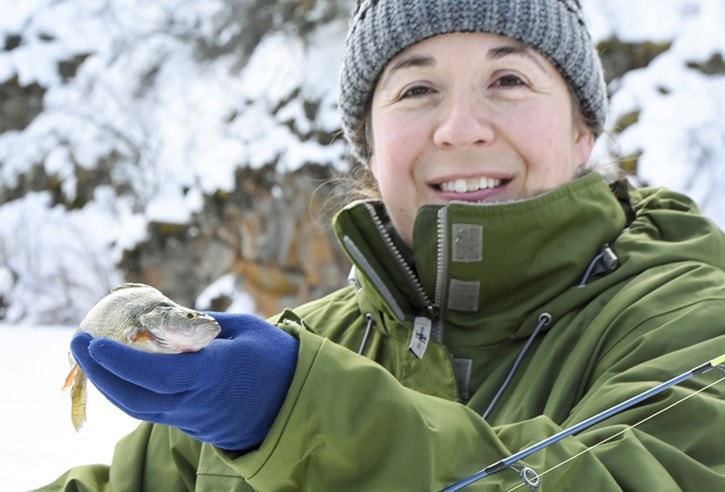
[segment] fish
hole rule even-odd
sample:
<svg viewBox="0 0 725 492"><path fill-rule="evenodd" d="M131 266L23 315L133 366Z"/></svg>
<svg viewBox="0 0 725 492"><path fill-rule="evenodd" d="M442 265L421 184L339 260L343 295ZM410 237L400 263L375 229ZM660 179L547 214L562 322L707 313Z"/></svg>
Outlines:
<svg viewBox="0 0 725 492"><path fill-rule="evenodd" d="M172 354L199 351L217 337L222 328L212 316L180 305L170 299L157 289L143 283L125 283L114 288L90 309L78 326L76 332L86 332L94 337L106 337L145 352ZM71 389L71 419L73 425L78 432L86 420L87 377L78 364L71 357L71 368L62 390Z"/></svg>

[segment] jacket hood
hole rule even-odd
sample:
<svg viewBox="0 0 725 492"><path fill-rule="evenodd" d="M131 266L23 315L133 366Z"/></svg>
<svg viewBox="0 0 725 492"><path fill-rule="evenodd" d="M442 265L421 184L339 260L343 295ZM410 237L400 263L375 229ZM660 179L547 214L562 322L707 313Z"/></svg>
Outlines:
<svg viewBox="0 0 725 492"><path fill-rule="evenodd" d="M340 242L354 264L364 309L380 310L400 321L411 323L416 316L437 317L445 331L436 337L449 345L483 346L530 335L541 312L550 312L555 319L583 304L614 283L660 263L692 259L723 264L724 242L722 232L701 216L692 202L684 196L664 190L630 190L638 214L630 226L619 199L599 175L593 174L573 181L541 196L526 200L502 204L476 204L453 202L444 206L425 206L420 209L414 227L414 244L411 252L404 252L390 233L380 203L366 201L353 203L338 214L335 225ZM613 255L607 268L597 269L596 262L607 245ZM609 273L604 277L596 276L602 269Z"/></svg>

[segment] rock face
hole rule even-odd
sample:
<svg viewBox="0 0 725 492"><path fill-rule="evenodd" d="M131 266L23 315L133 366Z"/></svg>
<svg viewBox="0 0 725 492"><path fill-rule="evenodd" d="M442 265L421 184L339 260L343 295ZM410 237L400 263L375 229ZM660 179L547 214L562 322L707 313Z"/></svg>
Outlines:
<svg viewBox="0 0 725 492"><path fill-rule="evenodd" d="M341 203L328 167L308 166L296 172L278 176L273 169L256 171L239 170L236 189L230 193L219 192L206 198L203 210L188 225L150 223L148 239L126 254L120 266L129 278L156 286L182 303L193 304L201 286L205 286L226 275L234 275L238 289L250 296L260 314L270 316L284 309L321 296L344 285L350 265L336 244L330 224L331 216ZM214 299L208 309L224 311L232 300L221 296Z"/></svg>

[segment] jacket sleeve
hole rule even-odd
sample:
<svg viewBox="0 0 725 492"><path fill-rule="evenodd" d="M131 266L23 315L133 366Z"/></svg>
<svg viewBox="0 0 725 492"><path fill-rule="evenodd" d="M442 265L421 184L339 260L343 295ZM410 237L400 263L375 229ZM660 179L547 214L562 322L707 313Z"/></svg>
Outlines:
<svg viewBox="0 0 725 492"><path fill-rule="evenodd" d="M432 490L453 482L463 470L475 470L477 465L496 459L507 451L494 432L478 415L463 405L405 388L382 366L326 339L300 329L299 333L301 350L296 375L286 401L266 440L258 450L239 457L220 452L221 456L258 490L305 490L308 486L318 490Z"/></svg>
<svg viewBox="0 0 725 492"><path fill-rule="evenodd" d="M315 490L438 490L559 431L678 374L683 361L705 361L725 351L725 336L712 314L725 314L725 302L718 300L697 303L632 325L624 318L621 326L630 326L629 331L612 337L612 346L602 348L603 357L595 364L594 379L566 420L559 424L544 415L507 425L492 426L465 405L406 389L381 366L304 330L299 332L302 349L296 377L284 406L268 438L257 451L239 457L219 452L220 456L259 490L302 490L314 484ZM719 490L725 483L725 442L717 436L725 422L724 385L714 386L708 393L693 393L717 378L717 370L693 381L688 382L595 427L532 455L525 464L540 472L556 470L547 477L542 490ZM510 470L487 477L466 490L500 490L522 484L519 476ZM688 402L668 408L687 395ZM635 430L627 427L642 420Z"/></svg>

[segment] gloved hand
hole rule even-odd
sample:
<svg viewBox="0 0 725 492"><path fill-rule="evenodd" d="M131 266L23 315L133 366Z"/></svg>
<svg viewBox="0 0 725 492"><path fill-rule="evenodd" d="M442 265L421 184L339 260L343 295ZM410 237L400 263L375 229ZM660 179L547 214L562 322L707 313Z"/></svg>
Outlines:
<svg viewBox="0 0 725 492"><path fill-rule="evenodd" d="M179 354L154 354L143 352L106 338L93 339L88 333L77 333L70 344L73 356L87 376L108 399L128 414L138 419L176 427L197 439L227 450L244 451L258 447L266 436L285 398L296 367L299 343L296 338L261 319L250 315L212 313L222 328L220 336L199 352Z"/></svg>

